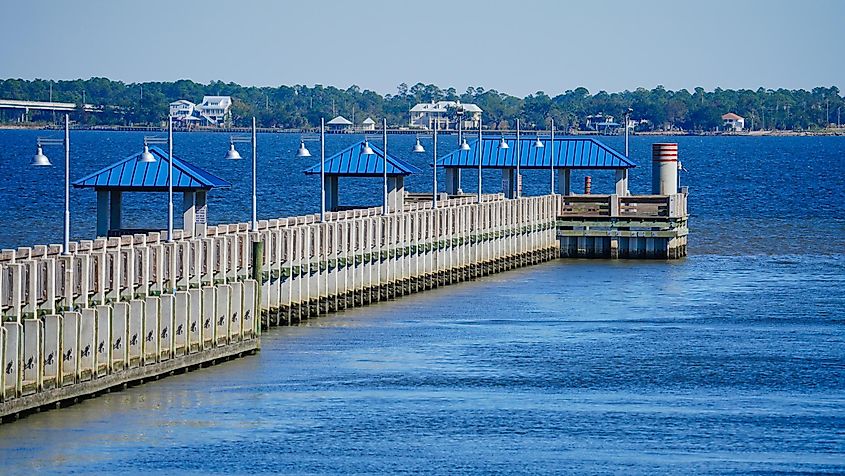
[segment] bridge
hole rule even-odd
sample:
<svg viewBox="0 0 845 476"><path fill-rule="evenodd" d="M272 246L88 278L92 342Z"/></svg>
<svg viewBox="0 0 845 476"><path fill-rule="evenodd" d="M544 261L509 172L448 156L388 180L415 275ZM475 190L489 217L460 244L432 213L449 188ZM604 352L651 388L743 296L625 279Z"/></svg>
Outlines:
<svg viewBox="0 0 845 476"><path fill-rule="evenodd" d="M0 417L14 418L31 411L61 406L106 391L259 351L261 331L271 326L290 325L328 313L373 303L565 256L617 258L679 258L686 255L687 191L664 187L673 177L663 165L667 152L656 147L653 165L656 188L651 195L554 195L508 198L503 194L453 196L434 203L392 189L390 207L330 211L324 214L261 220L253 232L248 222L178 229L170 242L160 231L71 242L65 251L60 244L26 247L0 252L0 364Z"/></svg>
<svg viewBox="0 0 845 476"><path fill-rule="evenodd" d="M29 111L42 111L71 112L78 110L79 105L75 103L44 101L32 101L5 99L0 99L0 110L5 109L17 110L21 111L21 121L24 122L28 119ZM87 112L97 112L101 111L101 107L90 104L84 104L83 109Z"/></svg>

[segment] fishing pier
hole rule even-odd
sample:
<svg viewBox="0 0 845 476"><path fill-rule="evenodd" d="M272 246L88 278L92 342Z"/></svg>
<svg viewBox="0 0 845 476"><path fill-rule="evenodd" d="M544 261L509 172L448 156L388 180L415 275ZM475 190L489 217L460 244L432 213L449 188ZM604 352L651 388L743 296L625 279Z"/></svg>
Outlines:
<svg viewBox="0 0 845 476"><path fill-rule="evenodd" d="M676 259L686 255L687 191L677 186L677 145L654 145L652 194L630 195L626 171L635 165L625 157L593 139L546 139L542 146L502 138L510 148L494 148L485 138L437 160L449 179L439 199L406 193L403 181L415 168L375 147L374 159L361 152L366 144L356 144L306 172L324 175L326 213L231 224L208 225L206 194L215 188L226 188L229 183L174 157L173 189L182 194L185 227L169 237L162 231L121 230L121 193L160 190L166 152L152 147L153 161L139 153L75 182L74 186L98 191L98 238L59 245L25 247L0 252L0 363L0 416L10 420L31 411L58 407L87 397L259 351L261 330L274 326L295 324L318 316L563 257ZM345 209L338 201L338 188L347 176L385 177L385 207ZM572 169L615 169L614 195L573 194L569 177ZM460 170L471 167L500 168L503 172L503 194L468 194L461 192ZM542 196L520 196L519 168L548 168L561 190Z"/></svg>

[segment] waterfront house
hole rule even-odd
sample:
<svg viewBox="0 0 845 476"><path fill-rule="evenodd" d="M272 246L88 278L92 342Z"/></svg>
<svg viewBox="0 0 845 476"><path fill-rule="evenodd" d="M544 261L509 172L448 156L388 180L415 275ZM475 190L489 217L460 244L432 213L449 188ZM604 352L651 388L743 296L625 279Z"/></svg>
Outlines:
<svg viewBox="0 0 845 476"><path fill-rule="evenodd" d="M182 99L170 103L169 107L170 111L170 116L173 117L174 121L184 121L188 117L193 116L196 106L193 102Z"/></svg>
<svg viewBox="0 0 845 476"><path fill-rule="evenodd" d="M232 100L230 96L204 96L202 101L196 108L199 112L200 118L204 120L205 125L228 125L231 121L231 112Z"/></svg>
<svg viewBox="0 0 845 476"><path fill-rule="evenodd" d="M721 116L723 123L723 127L725 131L739 132L744 130L744 118L734 113L730 112Z"/></svg>
<svg viewBox="0 0 845 476"><path fill-rule="evenodd" d="M170 115L177 124L183 126L187 126L199 124L206 126L222 126L229 125L231 121L231 112L232 100L230 96L204 96L202 102L198 105L187 100L181 99L170 103Z"/></svg>
<svg viewBox="0 0 845 476"><path fill-rule="evenodd" d="M478 128L483 110L475 104L469 103L462 103L459 101L440 101L436 102L432 101L431 103L420 103L414 106L410 110L410 117L409 126L412 128L419 128L429 130L434 128L434 124L437 123L439 129L456 129L458 126L458 120L461 120L463 128Z"/></svg>
<svg viewBox="0 0 845 476"><path fill-rule="evenodd" d="M368 117L362 122L362 130L365 131L374 131L376 123L375 122L372 118Z"/></svg>
<svg viewBox="0 0 845 476"><path fill-rule="evenodd" d="M326 123L330 131L341 132L347 132L351 130L353 126L352 122L342 116L337 116Z"/></svg>
<svg viewBox="0 0 845 476"><path fill-rule="evenodd" d="M592 115L587 115L585 126L587 130L590 130L605 134L611 134L616 132L622 125L614 121L614 117L611 115L605 115L602 113Z"/></svg>

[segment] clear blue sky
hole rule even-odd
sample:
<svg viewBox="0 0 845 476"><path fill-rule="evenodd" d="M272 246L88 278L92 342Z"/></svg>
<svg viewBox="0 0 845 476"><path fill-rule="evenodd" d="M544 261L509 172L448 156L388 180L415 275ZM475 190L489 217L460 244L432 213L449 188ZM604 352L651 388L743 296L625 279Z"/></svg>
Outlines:
<svg viewBox="0 0 845 476"><path fill-rule="evenodd" d="M188 79L201 82L220 80L248 85L321 84L345 88L353 84L382 93L395 93L398 83L431 83L464 91L467 86L481 86L521 96L540 90L552 95L583 85L592 92L654 87L660 83L667 88L808 88L835 85L842 88L845 66L842 56L845 0L686 1L678 0L576 1L496 0L476 1L328 0L291 2L270 0L223 1L175 0L118 1L114 0L1 0L0 13L4 24L0 47L0 78L74 79L101 76L128 82Z"/></svg>

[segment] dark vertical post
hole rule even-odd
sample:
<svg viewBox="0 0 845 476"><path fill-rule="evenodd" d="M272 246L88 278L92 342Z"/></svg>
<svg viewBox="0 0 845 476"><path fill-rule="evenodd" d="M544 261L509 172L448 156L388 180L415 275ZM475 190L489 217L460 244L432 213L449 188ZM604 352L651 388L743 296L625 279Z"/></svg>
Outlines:
<svg viewBox="0 0 845 476"><path fill-rule="evenodd" d="M269 327L269 322L265 322L265 315L261 309L261 293L263 282L263 269L264 243L260 239L252 242L252 267L251 278L256 281L256 288L255 297L256 301L255 306L257 316L255 320L257 329L254 330L257 336L260 332L262 326Z"/></svg>

